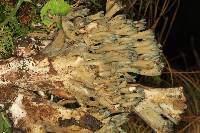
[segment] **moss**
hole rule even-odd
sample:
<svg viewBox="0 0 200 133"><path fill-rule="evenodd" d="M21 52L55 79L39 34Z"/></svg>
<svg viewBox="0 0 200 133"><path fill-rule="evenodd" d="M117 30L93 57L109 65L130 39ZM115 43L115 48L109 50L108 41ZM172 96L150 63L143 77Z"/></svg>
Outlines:
<svg viewBox="0 0 200 133"><path fill-rule="evenodd" d="M21 37L25 35L29 32L31 31L31 27L27 25L24 25L18 22L17 18L13 18L12 21L9 22L8 25L10 29L13 34L13 36L14 38L19 37Z"/></svg>
<svg viewBox="0 0 200 133"><path fill-rule="evenodd" d="M8 4L4 4L0 5L0 13L1 11L0 18L1 18L0 21L0 59L10 57L8 56L12 54L11 53L13 46L13 40L18 37L24 36L26 34L31 30L30 26L26 25L24 25L18 22L16 15L17 11L19 8L19 7L23 1L24 0L20 0L14 8L13 6Z"/></svg>
<svg viewBox="0 0 200 133"><path fill-rule="evenodd" d="M10 54L13 47L13 39L12 37L13 35L9 28L5 26L1 26L3 27L0 27L0 58L4 58L8 56Z"/></svg>

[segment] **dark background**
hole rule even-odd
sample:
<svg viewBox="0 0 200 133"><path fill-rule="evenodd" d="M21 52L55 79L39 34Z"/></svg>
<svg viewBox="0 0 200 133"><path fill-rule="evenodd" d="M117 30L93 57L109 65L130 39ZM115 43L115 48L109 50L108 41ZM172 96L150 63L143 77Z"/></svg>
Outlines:
<svg viewBox="0 0 200 133"><path fill-rule="evenodd" d="M172 67L179 69L189 69L193 68L197 69L200 68L200 5L198 4L198 0L181 0L180 7L175 21L165 46L164 46L163 50L168 59L169 62L171 63Z"/></svg>

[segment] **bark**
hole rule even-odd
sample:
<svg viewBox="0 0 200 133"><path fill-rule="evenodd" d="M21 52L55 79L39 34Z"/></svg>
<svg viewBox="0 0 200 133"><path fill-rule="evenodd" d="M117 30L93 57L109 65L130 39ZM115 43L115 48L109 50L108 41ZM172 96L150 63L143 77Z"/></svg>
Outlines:
<svg viewBox="0 0 200 133"><path fill-rule="evenodd" d="M162 61L162 52L154 37L152 30L145 30L144 20L138 21L127 20L124 15L120 15L112 16L122 8L121 4L112 0L108 0L105 15L102 11L95 14L90 14L89 9L81 6L77 7L73 7L67 16L62 17L62 25L63 29L42 36L43 40L40 45L36 45L34 37L37 33L28 34L32 42L17 46L15 52L15 57L0 62L0 103L10 115L13 122L13 126L31 133L60 132L123 132L120 126L128 120L128 113L135 112L150 126L156 131L161 132L171 132L173 124L177 124L180 119L180 115L186 107L182 88L152 88L143 86L136 83L133 76L129 73L151 76L160 75L164 65ZM47 98L51 95L51 99Z"/></svg>

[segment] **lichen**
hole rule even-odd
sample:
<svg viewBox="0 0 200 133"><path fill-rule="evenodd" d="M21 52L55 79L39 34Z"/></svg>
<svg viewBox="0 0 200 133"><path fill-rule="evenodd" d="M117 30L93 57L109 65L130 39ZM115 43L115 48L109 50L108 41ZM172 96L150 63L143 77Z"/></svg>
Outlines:
<svg viewBox="0 0 200 133"><path fill-rule="evenodd" d="M137 21L126 19L125 15L115 14L122 8L121 4L113 0L108 0L105 13L101 11L95 14L91 14L89 9L83 6L73 6L67 15L61 18L62 29L55 28L55 30L48 35L54 34L53 40L50 36L51 44L39 50L30 43L26 46L16 46L17 55L1 63L0 68L0 78L2 81L0 85L12 84L16 89L10 88L10 92L9 96L13 93L17 95L14 100L10 98L5 100L6 94L2 93L0 104L8 102L11 107L16 104L17 96L23 96L22 104L27 114L19 120L24 124L19 123L14 127L25 129L31 132L93 132L124 132L120 126L124 123L128 121L128 113L135 112L150 126L156 131L163 132L171 130L173 124L176 124L180 119L180 115L185 108L185 99L181 88L152 88L143 86L138 84L133 75L138 75L155 76L160 75L164 65L162 61L162 51L159 45L155 39L154 32L150 29L145 29L145 20ZM1 87L0 91L5 92L9 88ZM13 122L17 119L12 118ZM9 109L8 113L13 111Z"/></svg>

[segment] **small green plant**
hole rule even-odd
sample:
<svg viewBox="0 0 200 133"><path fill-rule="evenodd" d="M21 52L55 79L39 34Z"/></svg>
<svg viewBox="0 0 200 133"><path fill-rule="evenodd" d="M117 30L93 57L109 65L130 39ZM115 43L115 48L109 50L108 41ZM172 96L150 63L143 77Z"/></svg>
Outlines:
<svg viewBox="0 0 200 133"><path fill-rule="evenodd" d="M49 27L50 26L56 22L58 23L57 24L59 27L59 22L57 22L58 21L54 19L53 16L62 16L67 14L70 9L70 5L66 2L63 0L51 0L47 2L41 10L40 14L42 21L45 25Z"/></svg>
<svg viewBox="0 0 200 133"><path fill-rule="evenodd" d="M98 7L102 7L101 3L100 5L99 2L96 0L90 0L90 2L94 4L94 5Z"/></svg>
<svg viewBox="0 0 200 133"><path fill-rule="evenodd" d="M12 133L12 128L10 123L7 117L5 112L0 112L0 133Z"/></svg>

